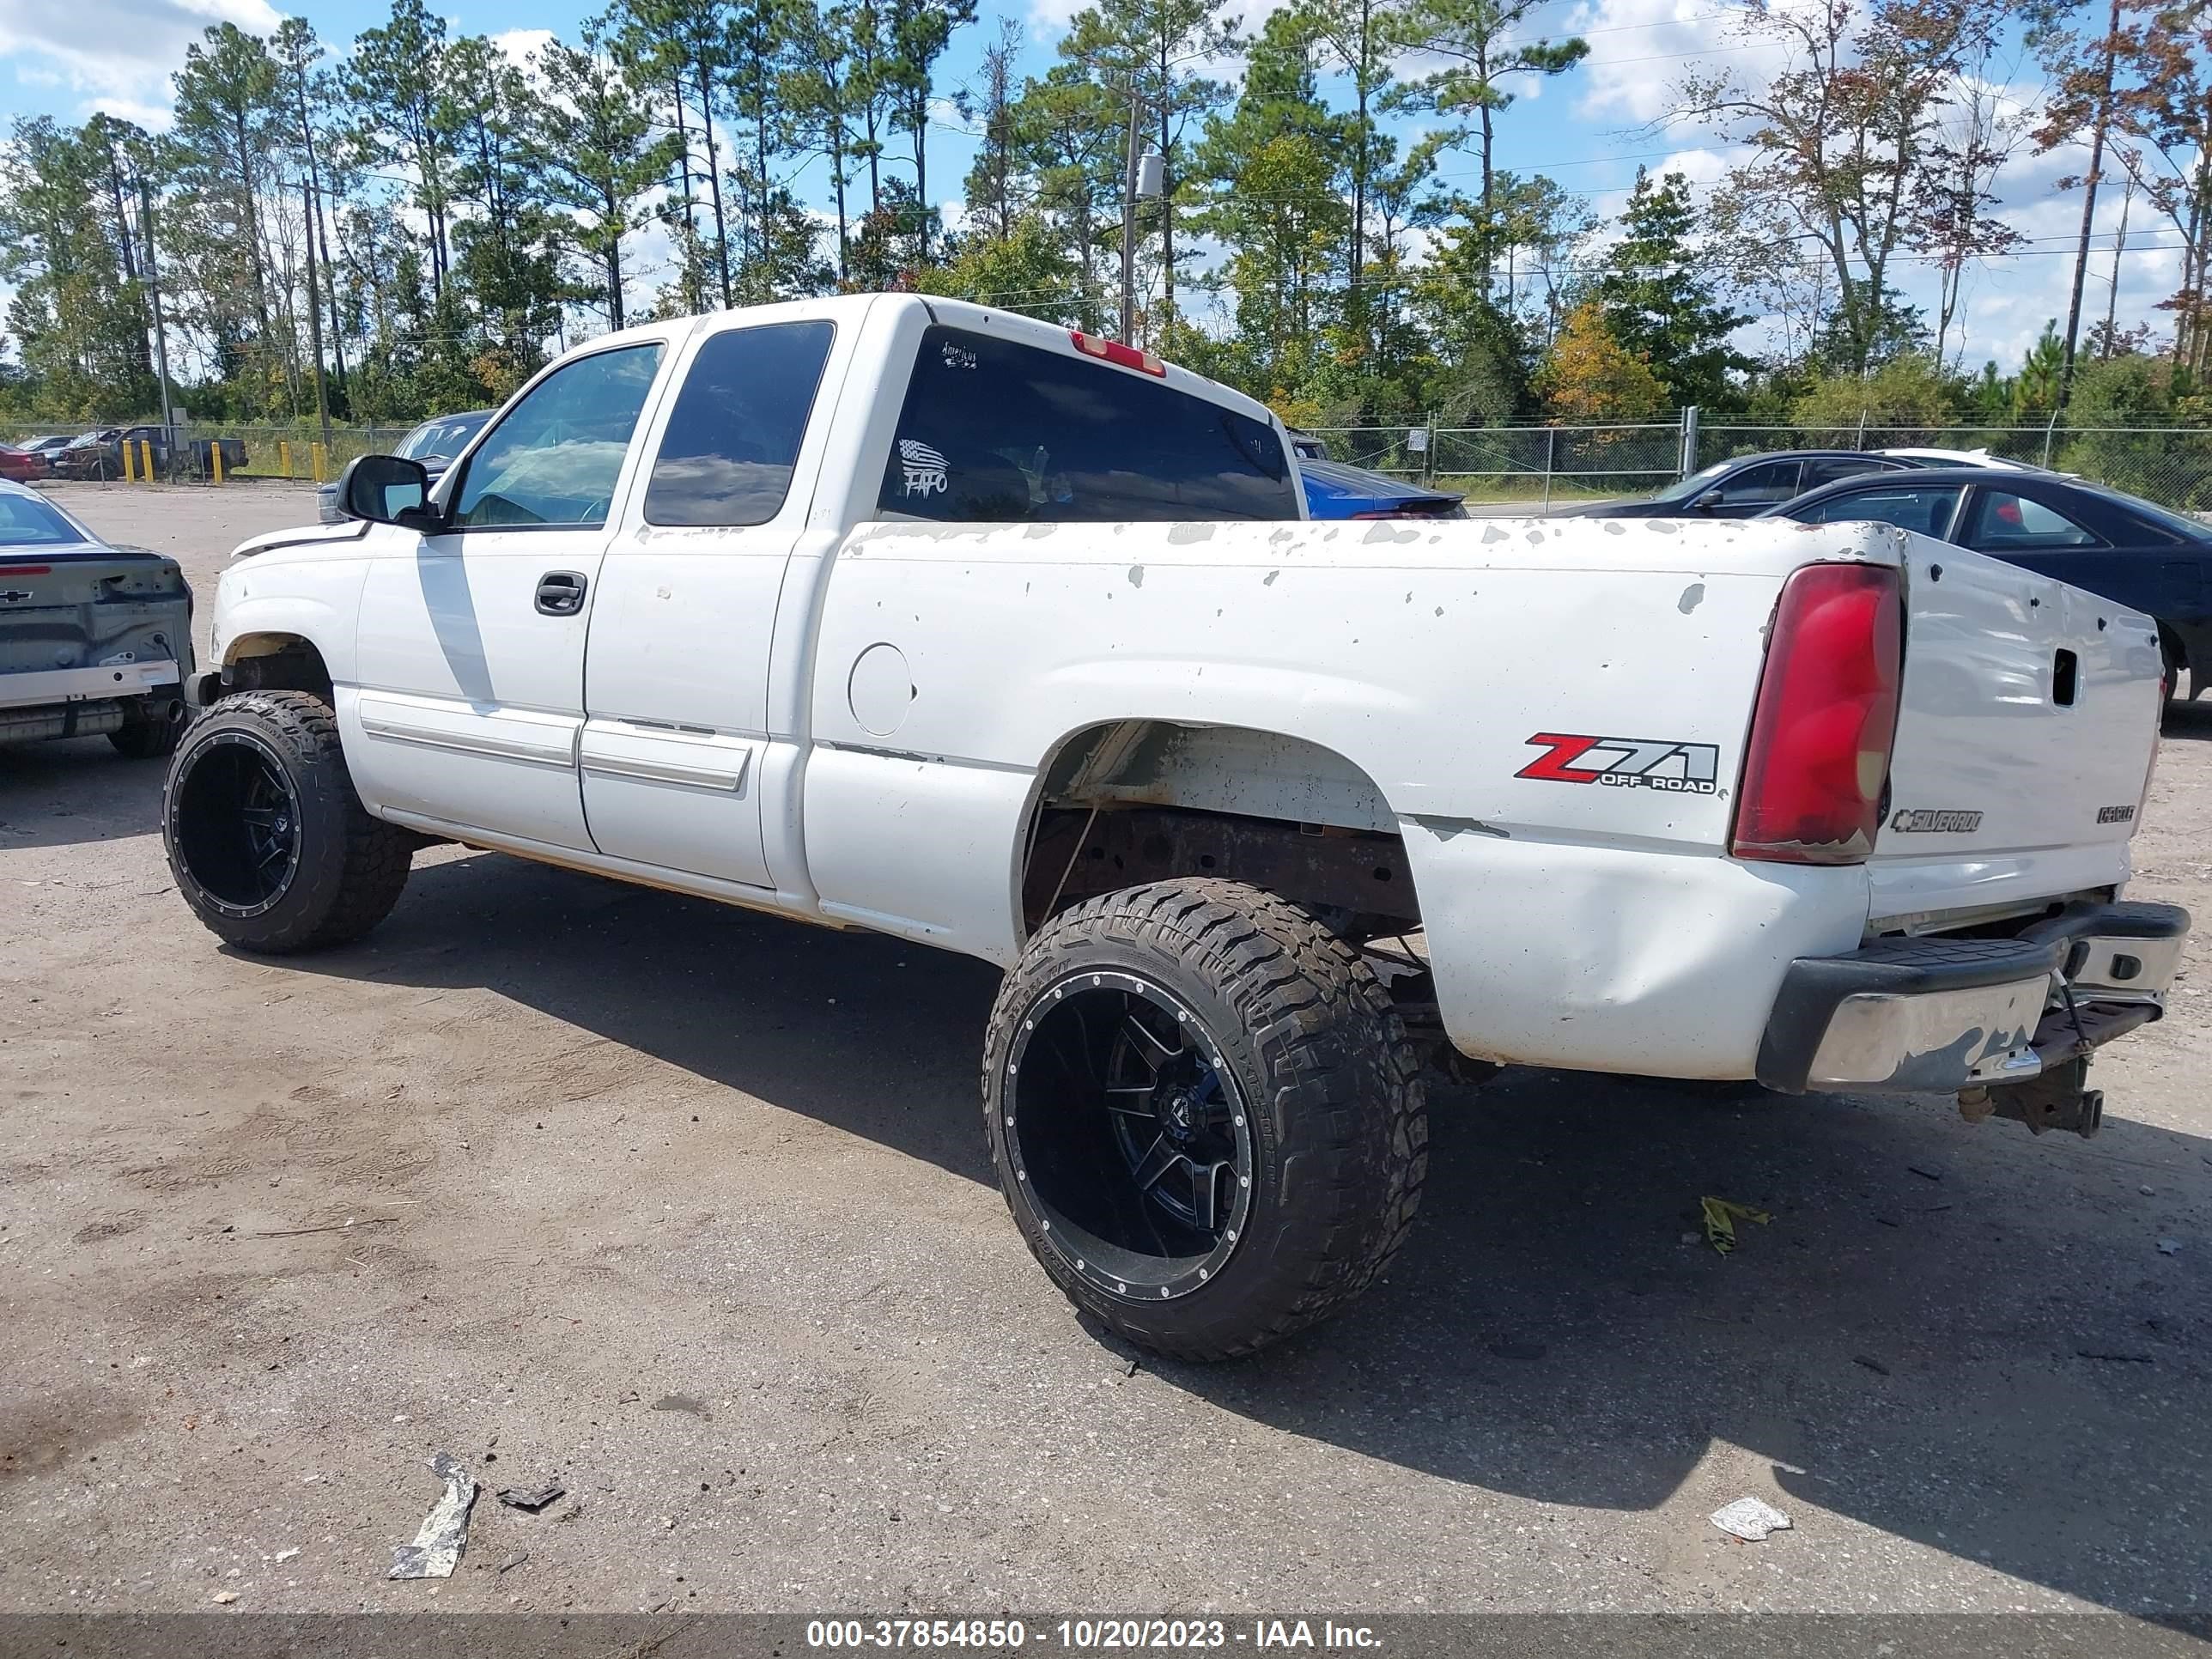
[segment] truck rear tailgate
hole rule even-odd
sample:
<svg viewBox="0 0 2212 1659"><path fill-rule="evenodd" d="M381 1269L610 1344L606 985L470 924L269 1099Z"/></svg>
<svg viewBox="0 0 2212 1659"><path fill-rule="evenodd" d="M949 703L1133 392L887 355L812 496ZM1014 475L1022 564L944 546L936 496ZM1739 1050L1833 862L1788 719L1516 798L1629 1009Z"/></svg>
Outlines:
<svg viewBox="0 0 2212 1659"><path fill-rule="evenodd" d="M1987 557L1902 532L1906 623L1901 704L1886 809L1869 866L1875 927L2008 908L2125 880L2129 843L2158 741L2162 665L2153 620L2082 591Z"/></svg>

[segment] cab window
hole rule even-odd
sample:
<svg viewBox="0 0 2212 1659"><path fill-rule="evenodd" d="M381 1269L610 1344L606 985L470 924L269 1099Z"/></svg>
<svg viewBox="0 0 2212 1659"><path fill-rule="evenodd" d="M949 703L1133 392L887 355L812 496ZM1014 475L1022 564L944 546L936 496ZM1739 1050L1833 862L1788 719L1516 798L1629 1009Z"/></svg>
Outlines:
<svg viewBox="0 0 2212 1659"><path fill-rule="evenodd" d="M939 325L925 332L880 488L878 507L884 515L958 522L1047 522L1295 520L1299 513L1297 484L1274 427L1129 369Z"/></svg>
<svg viewBox="0 0 2212 1659"><path fill-rule="evenodd" d="M599 352L563 365L541 381L507 412L471 457L453 498L451 522L458 528L536 526L586 528L605 526L621 468L655 374L661 347L649 343Z"/></svg>

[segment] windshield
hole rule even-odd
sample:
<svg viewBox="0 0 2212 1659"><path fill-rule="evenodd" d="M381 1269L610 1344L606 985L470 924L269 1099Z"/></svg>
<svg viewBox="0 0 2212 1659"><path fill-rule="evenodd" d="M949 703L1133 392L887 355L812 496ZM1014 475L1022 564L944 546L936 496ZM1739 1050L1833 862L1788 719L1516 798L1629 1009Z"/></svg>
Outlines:
<svg viewBox="0 0 2212 1659"><path fill-rule="evenodd" d="M432 457L452 459L483 426L488 416L483 413L473 413L426 421L408 434L396 453L401 458L418 460Z"/></svg>
<svg viewBox="0 0 2212 1659"><path fill-rule="evenodd" d="M80 544L86 539L73 524L51 505L33 496L0 493L0 547L58 546Z"/></svg>
<svg viewBox="0 0 2212 1659"><path fill-rule="evenodd" d="M1701 493L1723 473L1737 464L1735 460L1725 460L1713 464L1657 493L1652 499L1669 502L1686 500Z"/></svg>

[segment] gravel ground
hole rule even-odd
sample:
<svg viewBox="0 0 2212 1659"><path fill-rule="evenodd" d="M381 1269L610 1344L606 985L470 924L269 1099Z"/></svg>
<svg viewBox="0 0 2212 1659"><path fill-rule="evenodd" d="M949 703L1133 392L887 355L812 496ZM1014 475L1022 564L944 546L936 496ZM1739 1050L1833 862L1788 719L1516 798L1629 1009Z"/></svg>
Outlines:
<svg viewBox="0 0 2212 1659"><path fill-rule="evenodd" d="M1429 1610L1648 1609L2205 1611L2212 1598L2212 1056L2199 941L2166 1020L2107 1051L2106 1131L2094 1142L1963 1121L1942 1099L1711 1099L1670 1086L1530 1071L1437 1098L1423 1223L1387 1282L1346 1318L1249 1364L1209 1369L1142 1360L1081 1328L1027 1256L989 1180L974 1080L992 970L889 939L833 933L484 854L425 853L399 909L362 946L280 965L220 950L173 892L155 830L160 773L92 739L0 754L0 1611L244 1609ZM305 491L84 487L57 492L114 538L178 551L204 590L235 538L311 513ZM2182 711L2169 731L2130 890L2212 914L2212 711ZM384 1580L440 1489L428 1460L449 1450L484 1481L462 1568L443 1584ZM1704 1194L1771 1210L1725 1260L1693 1239ZM1745 1546L1705 1517L1745 1494L1786 1510L1795 1528ZM569 1495L533 1517L491 1496L550 1480Z"/></svg>

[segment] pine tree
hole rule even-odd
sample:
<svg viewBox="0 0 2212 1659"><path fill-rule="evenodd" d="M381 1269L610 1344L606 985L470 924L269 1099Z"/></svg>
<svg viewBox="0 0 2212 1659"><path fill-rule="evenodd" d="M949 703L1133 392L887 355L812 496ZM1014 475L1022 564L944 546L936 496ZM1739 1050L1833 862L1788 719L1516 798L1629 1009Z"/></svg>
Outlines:
<svg viewBox="0 0 2212 1659"><path fill-rule="evenodd" d="M1726 408L1735 397L1730 376L1754 366L1729 343L1735 331L1751 320L1718 301L1716 285L1693 240L1698 223L1685 176L1671 173L1656 181L1642 168L1619 222L1622 237L1607 250L1593 293L1609 331L1626 350L1644 361L1676 405Z"/></svg>

